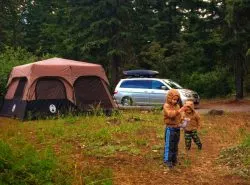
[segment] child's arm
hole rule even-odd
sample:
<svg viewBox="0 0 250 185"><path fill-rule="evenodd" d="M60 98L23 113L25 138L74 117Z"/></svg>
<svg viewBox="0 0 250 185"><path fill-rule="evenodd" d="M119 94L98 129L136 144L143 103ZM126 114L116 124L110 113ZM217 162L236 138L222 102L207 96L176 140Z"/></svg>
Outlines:
<svg viewBox="0 0 250 185"><path fill-rule="evenodd" d="M166 115L170 118L174 118L175 117L183 111L183 106L181 109L175 110L168 104L165 103L163 109L165 115Z"/></svg>
<svg viewBox="0 0 250 185"><path fill-rule="evenodd" d="M177 110L173 109L169 104L165 103L163 107L163 111L165 115L166 115L170 118L173 118L180 114L182 112L184 112L185 108L185 107L180 108Z"/></svg>
<svg viewBox="0 0 250 185"><path fill-rule="evenodd" d="M197 112L196 114L197 126L199 130L201 127L201 121L200 116Z"/></svg>

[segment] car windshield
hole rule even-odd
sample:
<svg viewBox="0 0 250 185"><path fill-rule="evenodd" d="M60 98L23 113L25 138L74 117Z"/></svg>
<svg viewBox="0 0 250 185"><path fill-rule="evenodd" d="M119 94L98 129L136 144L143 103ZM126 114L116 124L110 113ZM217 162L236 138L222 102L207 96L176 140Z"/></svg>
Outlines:
<svg viewBox="0 0 250 185"><path fill-rule="evenodd" d="M164 79L164 82L172 88L177 89L181 89L184 88L177 83L171 80L168 80Z"/></svg>

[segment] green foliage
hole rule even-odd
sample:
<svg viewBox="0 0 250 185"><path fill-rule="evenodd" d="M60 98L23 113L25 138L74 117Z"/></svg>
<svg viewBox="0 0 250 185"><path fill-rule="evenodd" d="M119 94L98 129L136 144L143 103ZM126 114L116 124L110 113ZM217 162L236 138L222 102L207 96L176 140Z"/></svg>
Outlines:
<svg viewBox="0 0 250 185"><path fill-rule="evenodd" d="M192 89L194 89L203 97L210 97L208 98L217 97L222 97L232 93L233 91L232 83L233 79L229 75L227 70L225 69L221 70L215 69L217 70L205 73L194 73L189 76L187 76L189 82L187 86Z"/></svg>
<svg viewBox="0 0 250 185"><path fill-rule="evenodd" d="M147 146L148 145L148 141L145 139L137 139L136 141L136 145L140 147L141 146Z"/></svg>
<svg viewBox="0 0 250 185"><path fill-rule="evenodd" d="M11 168L11 166L10 162L12 161L13 157L12 151L11 150L9 146L10 145L8 145L1 140L0 141L0 150L1 148L0 157L0 172L3 173L5 169L7 170Z"/></svg>
<svg viewBox="0 0 250 185"><path fill-rule="evenodd" d="M122 76L122 70L142 68L156 70L160 72L161 77L168 78L175 80L188 88L193 88L199 92L205 97L215 97L214 87L220 87L224 79L227 85L218 96L224 96L234 91L239 95L243 87L243 80L245 90L249 93L249 75L245 75L247 71L247 61L249 50L249 13L250 5L248 0L231 0L201 1L193 0L185 1L181 0L169 1L162 0L150 1L136 0L132 1L116 0L78 1L54 0L27 1L21 0L9 0L0 4L0 20L1 24L0 31L0 64L6 68L0 75L3 80L0 86L1 97L5 92L5 86L8 73L12 66L35 60L27 59L13 59L14 63L6 59L9 54L3 49L6 45L14 48L10 56L17 57L15 53L22 54L28 58L36 56L40 57L59 56L70 59L85 60L103 65L113 88ZM206 81L211 74L212 76L211 86L207 89ZM232 72L225 72L224 66ZM237 79L237 84L233 83L233 78ZM30 54L19 48L25 48Z"/></svg>
<svg viewBox="0 0 250 185"><path fill-rule="evenodd" d="M18 65L26 64L28 63L35 62L37 58L33 55L25 50L19 47L15 49L10 47L6 47L4 51L1 53L0 54L0 63L1 67L0 74L1 81L0 86L0 96L2 96L5 94L6 90L6 86L10 72L11 72L12 68Z"/></svg>
<svg viewBox="0 0 250 185"><path fill-rule="evenodd" d="M102 141L104 143L108 143L111 139L112 138L110 130L106 128L101 128L100 130L93 133L92 134L91 138L93 138L90 140L95 141Z"/></svg>
<svg viewBox="0 0 250 185"><path fill-rule="evenodd" d="M85 170L84 174L83 183L87 185L93 185L97 184L102 185L112 185L113 183L113 174L112 169L108 168L100 169L102 168L98 169L91 168L86 170Z"/></svg>
<svg viewBox="0 0 250 185"><path fill-rule="evenodd" d="M241 145L240 145L222 150L218 160L219 162L224 164L228 166L232 169L232 173L234 173L247 178L250 178L250 162L249 158L250 154L250 134L248 134L243 141Z"/></svg>
<svg viewBox="0 0 250 185"><path fill-rule="evenodd" d="M203 130L202 128L199 132L199 135L203 136L207 134L208 132L208 130L203 128Z"/></svg>
<svg viewBox="0 0 250 185"><path fill-rule="evenodd" d="M250 148L250 134L247 134L244 140L243 141L242 146L246 148Z"/></svg>
<svg viewBox="0 0 250 185"><path fill-rule="evenodd" d="M185 159L184 161L184 165L186 168L190 167L192 163L190 159Z"/></svg>
<svg viewBox="0 0 250 185"><path fill-rule="evenodd" d="M166 51L166 49L161 47L161 45L160 44L156 42L152 42L148 47L148 48L141 52L139 58L140 56L140 66L146 69L156 68L157 69L155 65L159 64L158 63L162 64L164 60L164 54Z"/></svg>
<svg viewBox="0 0 250 185"><path fill-rule="evenodd" d="M233 65L232 66L235 72L236 85L236 99L243 99L243 83L245 76L247 63L247 59L246 54L249 48L249 40L250 38L248 33L250 29L249 28L250 21L248 13L250 9L250 4L248 0L225 0L225 20L226 24L225 29L223 34L225 39L223 50L225 54L225 58L230 61Z"/></svg>
<svg viewBox="0 0 250 185"><path fill-rule="evenodd" d="M27 146L19 150L15 150L11 149L9 145L5 143L1 139L0 144L0 184L17 184L15 185L24 184L53 184L55 181L55 176L61 176L57 171L57 162L53 152L49 149L44 150L44 151L39 153L35 151L33 147ZM66 182L66 178L64 182Z"/></svg>
<svg viewBox="0 0 250 185"><path fill-rule="evenodd" d="M248 49L246 55L248 57L250 57L250 49Z"/></svg>

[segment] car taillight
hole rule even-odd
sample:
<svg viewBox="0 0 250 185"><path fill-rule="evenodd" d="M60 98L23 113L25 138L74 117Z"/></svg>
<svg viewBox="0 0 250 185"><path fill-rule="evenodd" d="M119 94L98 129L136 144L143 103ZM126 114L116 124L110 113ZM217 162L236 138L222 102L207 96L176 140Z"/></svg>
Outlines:
<svg viewBox="0 0 250 185"><path fill-rule="evenodd" d="M114 91L114 94L117 94L118 92L119 91Z"/></svg>

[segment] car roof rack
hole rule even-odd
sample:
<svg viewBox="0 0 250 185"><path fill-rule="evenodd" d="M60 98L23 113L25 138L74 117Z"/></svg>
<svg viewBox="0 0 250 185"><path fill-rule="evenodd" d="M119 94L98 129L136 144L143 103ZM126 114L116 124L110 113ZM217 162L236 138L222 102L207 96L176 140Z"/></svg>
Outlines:
<svg viewBox="0 0 250 185"><path fill-rule="evenodd" d="M159 74L159 72L158 71L148 70L143 69L139 69L137 70L133 70L123 71L123 74L128 78L133 78L142 77L149 78L153 78Z"/></svg>

